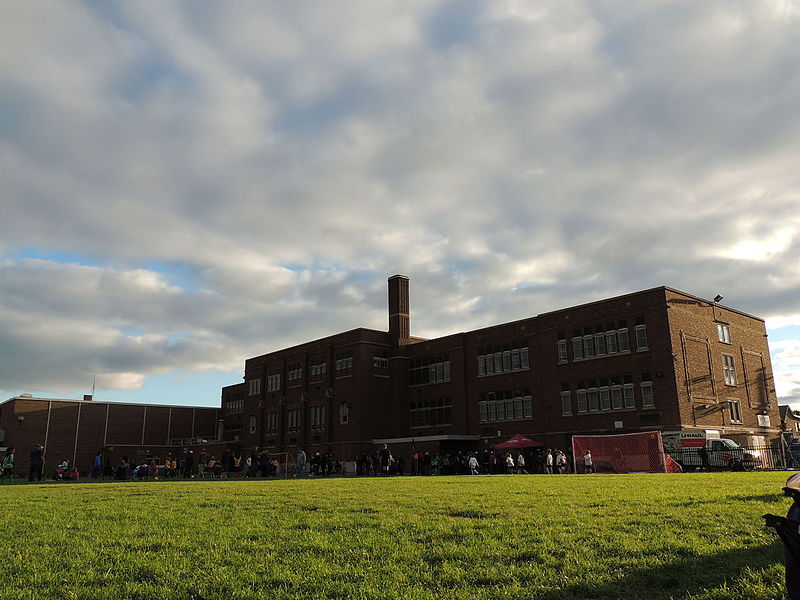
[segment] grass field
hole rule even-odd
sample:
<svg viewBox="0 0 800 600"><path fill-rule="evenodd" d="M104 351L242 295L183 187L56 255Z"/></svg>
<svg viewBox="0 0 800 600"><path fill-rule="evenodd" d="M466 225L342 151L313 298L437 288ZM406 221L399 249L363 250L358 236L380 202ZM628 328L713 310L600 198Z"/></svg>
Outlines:
<svg viewBox="0 0 800 600"><path fill-rule="evenodd" d="M784 515L790 502L779 494L788 473L717 473L682 475L552 476L503 476L254 481L188 481L4 486L0 490L0 599L69 598L113 600L118 598L203 600L255 598L429 599L433 598L506 599L715 599L772 600L784 597L782 546L763 526L760 516L767 511Z"/></svg>

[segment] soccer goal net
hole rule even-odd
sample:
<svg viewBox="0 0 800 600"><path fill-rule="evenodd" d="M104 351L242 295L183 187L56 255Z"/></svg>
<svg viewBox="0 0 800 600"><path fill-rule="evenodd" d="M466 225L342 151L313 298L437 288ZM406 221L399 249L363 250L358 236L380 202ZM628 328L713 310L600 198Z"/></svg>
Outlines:
<svg viewBox="0 0 800 600"><path fill-rule="evenodd" d="M293 476L296 472L296 462L294 456L290 453L284 452L270 454L270 458L276 468L276 475L283 476Z"/></svg>
<svg viewBox="0 0 800 600"><path fill-rule="evenodd" d="M665 455L660 431L614 435L572 436L573 455L577 474L586 472L584 456L588 449L591 454L591 461L596 472L602 473L666 472L672 470Z"/></svg>

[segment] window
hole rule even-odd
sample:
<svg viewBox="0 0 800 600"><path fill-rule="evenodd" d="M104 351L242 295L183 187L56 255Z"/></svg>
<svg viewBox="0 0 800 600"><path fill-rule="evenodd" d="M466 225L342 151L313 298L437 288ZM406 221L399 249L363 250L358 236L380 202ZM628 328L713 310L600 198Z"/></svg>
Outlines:
<svg viewBox="0 0 800 600"><path fill-rule="evenodd" d="M606 333L606 350L608 354L615 354L617 351L617 336L616 332Z"/></svg>
<svg viewBox="0 0 800 600"><path fill-rule="evenodd" d="M566 391L561 392L562 415L572 415L572 405L571 392Z"/></svg>
<svg viewBox="0 0 800 600"><path fill-rule="evenodd" d="M287 432L293 432L298 431L300 427L300 409L288 409L287 412Z"/></svg>
<svg viewBox="0 0 800 600"><path fill-rule="evenodd" d="M726 385L736 385L736 378L734 362L734 357L730 355L723 355L723 368L724 380Z"/></svg>
<svg viewBox="0 0 800 600"><path fill-rule="evenodd" d="M336 354L335 359L335 368L338 375L341 375L343 371L346 371L353 368L353 356L352 351L344 351Z"/></svg>
<svg viewBox="0 0 800 600"><path fill-rule="evenodd" d="M267 380L267 391L273 392L274 391L279 391L281 387L281 378L280 369L275 368L269 370Z"/></svg>
<svg viewBox="0 0 800 600"><path fill-rule="evenodd" d="M578 390L576 396L577 397L578 411L580 413L587 412L588 410L587 395L585 390Z"/></svg>
<svg viewBox="0 0 800 600"><path fill-rule="evenodd" d="M599 390L600 410L610 410L611 406L610 397L610 392L608 388L604 388Z"/></svg>
<svg viewBox="0 0 800 600"><path fill-rule="evenodd" d="M310 411L311 415L311 431L321 431L325 429L325 418L326 408L323 404L323 406L315 406L311 407Z"/></svg>
<svg viewBox="0 0 800 600"><path fill-rule="evenodd" d="M634 389L632 384L626 384L623 388L624 409L636 408L635 407Z"/></svg>
<svg viewBox="0 0 800 600"><path fill-rule="evenodd" d="M327 371L327 365L324 359L320 358L312 359L309 366L309 370L311 378L316 378L324 375Z"/></svg>
<svg viewBox="0 0 800 600"><path fill-rule="evenodd" d="M529 388L523 389L498 391L480 395L479 413L481 422L504 421L532 418L532 401Z"/></svg>
<svg viewBox="0 0 800 600"><path fill-rule="evenodd" d="M257 418L255 415L251 415L249 421L249 431L251 434L256 433L257 425Z"/></svg>
<svg viewBox="0 0 800 600"><path fill-rule="evenodd" d="M594 356L594 338L591 336L585 336L583 339L583 350L584 358L590 358Z"/></svg>
<svg viewBox="0 0 800 600"><path fill-rule="evenodd" d="M287 380L291 382L292 381L296 381L302 379L303 370L302 363L293 363L288 366Z"/></svg>
<svg viewBox="0 0 800 600"><path fill-rule="evenodd" d="M278 412L272 412L265 415L266 420L265 425L266 432L270 434L275 434L279 432L278 423Z"/></svg>
<svg viewBox="0 0 800 600"><path fill-rule="evenodd" d="M728 403L730 415L731 422L742 422L741 409L739 400L730 400Z"/></svg>
<svg viewBox="0 0 800 600"><path fill-rule="evenodd" d="M648 347L646 325L638 325L635 329L636 342L637 350L646 350Z"/></svg>
<svg viewBox="0 0 800 600"><path fill-rule="evenodd" d="M595 353L598 357L606 354L605 343L606 338L604 333L600 333L602 334L595 335L595 340L594 344L595 346Z"/></svg>
<svg viewBox="0 0 800 600"><path fill-rule="evenodd" d="M374 368L381 369L387 369L389 366L388 351L384 351L382 352L376 352L373 357L373 364Z"/></svg>
<svg viewBox="0 0 800 600"><path fill-rule="evenodd" d="M350 405L345 401L341 401L339 407L339 424L347 424L349 421L349 409Z"/></svg>
<svg viewBox="0 0 800 600"><path fill-rule="evenodd" d="M583 349L583 343L582 338L576 337L572 339L573 351L573 359L576 360L584 358Z"/></svg>
<svg viewBox="0 0 800 600"><path fill-rule="evenodd" d="M566 340L558 340L557 344L558 358L559 363L567 362L568 358L567 353L567 344Z"/></svg>
<svg viewBox="0 0 800 600"><path fill-rule="evenodd" d="M241 414L243 410L244 401L242 395L238 395L227 400L226 405L226 414Z"/></svg>
<svg viewBox="0 0 800 600"><path fill-rule="evenodd" d="M419 358L411 361L409 369L409 385L420 385L445 382L450 381L450 365L449 356L446 355L442 357L430 358Z"/></svg>
<svg viewBox="0 0 800 600"><path fill-rule="evenodd" d="M511 344L499 345L492 348L483 348L478 350L478 376L483 376L498 373L511 372L529 368L529 358L527 341L524 340L520 341L516 341ZM449 381L449 359L445 359L448 363L446 368L448 375L447 381Z"/></svg>
<svg viewBox="0 0 800 600"><path fill-rule="evenodd" d="M261 379L259 378L249 380L248 385L248 395L252 396L260 393L261 389Z"/></svg>
<svg viewBox="0 0 800 600"><path fill-rule="evenodd" d="M618 348L618 352L625 352L629 351L628 329L621 329L617 332Z"/></svg>
<svg viewBox="0 0 800 600"><path fill-rule="evenodd" d="M441 397L437 398L430 398L422 400L412 401L410 405L410 427L427 427L447 425L452 424L452 403L450 397ZM482 406L481 415L485 414Z"/></svg>
<svg viewBox="0 0 800 600"><path fill-rule="evenodd" d="M642 406L652 408L654 404L653 386L651 382L641 382L642 402Z"/></svg>
<svg viewBox="0 0 800 600"><path fill-rule="evenodd" d="M598 392L595 390L589 390L588 395L589 411L598 411L599 409L598 396Z"/></svg>
<svg viewBox="0 0 800 600"><path fill-rule="evenodd" d="M612 410L619 410L623 408L623 395L622 388L617 386L612 388L611 390Z"/></svg>
<svg viewBox="0 0 800 600"><path fill-rule="evenodd" d="M731 344L730 329L729 324L721 323L717 323L718 337L719 341L724 343Z"/></svg>

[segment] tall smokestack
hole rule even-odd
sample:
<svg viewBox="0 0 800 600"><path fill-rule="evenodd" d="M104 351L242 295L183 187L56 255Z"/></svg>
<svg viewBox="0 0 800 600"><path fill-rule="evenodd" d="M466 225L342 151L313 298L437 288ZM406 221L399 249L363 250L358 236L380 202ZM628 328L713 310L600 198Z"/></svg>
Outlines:
<svg viewBox="0 0 800 600"><path fill-rule="evenodd" d="M402 275L394 275L388 279L389 332L391 340L393 346L397 346L407 343L410 337L410 315L409 292L409 277Z"/></svg>

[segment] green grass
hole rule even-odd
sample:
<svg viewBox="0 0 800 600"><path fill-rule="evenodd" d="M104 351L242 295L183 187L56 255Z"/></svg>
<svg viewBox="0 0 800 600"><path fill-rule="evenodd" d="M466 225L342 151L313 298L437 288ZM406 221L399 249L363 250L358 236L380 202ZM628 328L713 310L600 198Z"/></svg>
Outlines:
<svg viewBox="0 0 800 600"><path fill-rule="evenodd" d="M5 486L0 491L0 599L67 598L108 600L117 598L206 600L255 598L452 599L712 599L771 600L785 598L781 544L762 524L762 513L785 514L790 502L779 494L787 473L717 473L683 475L515 476L259 481L209 481Z"/></svg>

